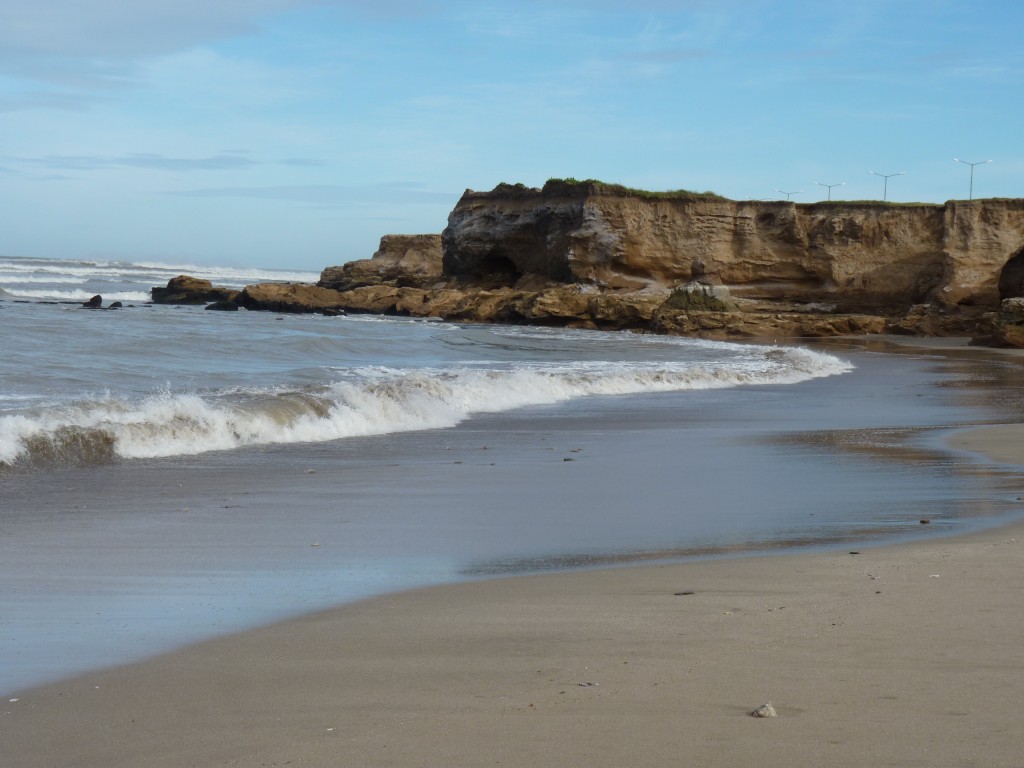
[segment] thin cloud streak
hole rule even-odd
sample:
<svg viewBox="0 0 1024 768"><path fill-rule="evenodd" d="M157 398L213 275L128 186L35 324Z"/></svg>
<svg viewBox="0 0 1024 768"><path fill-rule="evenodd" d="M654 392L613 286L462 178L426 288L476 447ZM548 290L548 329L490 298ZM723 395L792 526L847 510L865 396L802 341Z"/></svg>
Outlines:
<svg viewBox="0 0 1024 768"><path fill-rule="evenodd" d="M327 204L428 203L441 203L452 204L462 194L423 190L418 184L404 183L386 184L354 185L281 185L257 187L225 187L182 190L167 193L174 196L204 198L246 198L284 201L323 205Z"/></svg>
<svg viewBox="0 0 1024 768"><path fill-rule="evenodd" d="M239 154L224 154L198 158L171 157L154 154L133 154L117 157L53 155L24 160L28 163L55 169L87 171L117 168L132 168L178 172L235 170L251 168L263 164Z"/></svg>

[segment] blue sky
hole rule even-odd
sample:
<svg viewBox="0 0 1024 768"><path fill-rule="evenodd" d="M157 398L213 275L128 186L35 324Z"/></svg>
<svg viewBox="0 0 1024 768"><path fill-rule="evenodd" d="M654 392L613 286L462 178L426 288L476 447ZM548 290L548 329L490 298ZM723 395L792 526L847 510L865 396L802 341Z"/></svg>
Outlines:
<svg viewBox="0 0 1024 768"><path fill-rule="evenodd" d="M867 171L907 174L889 180L889 200L939 202L968 195L969 169L952 158L994 161L975 170L974 196L1024 197L1024 45L1024 4L1016 0L627 0L359 0L5 0L0 5L0 254L25 256L118 259L312 269L372 255L382 234L440 232L464 188L490 189L501 180L539 186L550 177L598 178L640 188L710 190L735 199L779 198L778 188L800 203L823 199L830 183L836 199L881 199L883 181Z"/></svg>

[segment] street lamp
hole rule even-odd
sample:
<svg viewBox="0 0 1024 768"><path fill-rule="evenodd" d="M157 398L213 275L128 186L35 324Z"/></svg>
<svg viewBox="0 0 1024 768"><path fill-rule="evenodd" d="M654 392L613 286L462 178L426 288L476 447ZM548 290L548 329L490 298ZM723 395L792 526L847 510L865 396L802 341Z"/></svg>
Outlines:
<svg viewBox="0 0 1024 768"><path fill-rule="evenodd" d="M832 184L826 184L819 182L815 181L814 183L828 188L828 200L831 201L831 190L833 187L845 185L845 182L838 183Z"/></svg>
<svg viewBox="0 0 1024 768"><path fill-rule="evenodd" d="M970 167L970 177L969 200L973 200L973 172L976 165L991 163L991 159L983 161L971 162L964 161L954 157L954 161L971 166Z"/></svg>
<svg viewBox="0 0 1024 768"><path fill-rule="evenodd" d="M792 195L797 194L801 194L803 191L796 191L788 192L775 188L774 191L778 193L786 195L787 202L789 201Z"/></svg>
<svg viewBox="0 0 1024 768"><path fill-rule="evenodd" d="M896 173L890 174L883 174L877 173L873 171L869 171L869 173L878 176L883 177L884 181L883 190L883 202L887 200L887 184L888 178L895 176L901 175L905 175L906 171L901 171Z"/></svg>

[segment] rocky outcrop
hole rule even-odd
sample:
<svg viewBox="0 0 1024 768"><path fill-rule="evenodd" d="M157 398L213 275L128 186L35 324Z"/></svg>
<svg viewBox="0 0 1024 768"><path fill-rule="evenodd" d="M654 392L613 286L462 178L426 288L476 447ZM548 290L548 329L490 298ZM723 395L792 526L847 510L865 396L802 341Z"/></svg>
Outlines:
<svg viewBox="0 0 1024 768"><path fill-rule="evenodd" d="M591 288L616 302L628 295L661 295L666 301L650 319L653 331L716 336L757 335L826 335L885 331L929 335L962 335L1009 343L1015 332L1000 333L1006 314L996 314L1000 300L1024 295L1024 199L953 201L938 205L838 201L805 205L788 202L731 201L714 195L685 192L649 193L593 182L550 181L542 190L503 184L489 192L466 191L451 215L442 237L444 274L448 279L489 288L573 284Z"/></svg>
<svg viewBox="0 0 1024 768"><path fill-rule="evenodd" d="M323 269L318 286L343 291L373 285L388 285L396 287L412 287L425 288L436 284L442 277L442 255L441 236L436 234L422 235L387 235L381 238L379 249L371 258L350 262L345 265Z"/></svg>
<svg viewBox="0 0 1024 768"><path fill-rule="evenodd" d="M608 329L629 329L722 338L817 336L890 332L923 335L969 335L990 343L1024 344L1024 310L1005 300L1024 296L1024 199L952 201L939 206L840 201L804 205L787 202L732 201L709 193L645 193L600 182L549 181L542 190L503 184L489 192L467 191L456 206L442 235L386 235L372 258L325 269L317 286L279 285L248 286L234 301L241 307L290 312L364 312L482 322L525 323Z"/></svg>
<svg viewBox="0 0 1024 768"><path fill-rule="evenodd" d="M542 276L551 282L588 284L606 290L667 290L705 276L725 285L737 299L833 305L838 312L904 313L916 304L933 302L949 306L996 306L1008 289L1024 293L1024 264L1001 286L1004 267L1024 250L1024 200L951 201L943 205L899 205L876 202L835 202L806 205L786 202L733 201L706 194L680 193L649 194L596 183L550 182L542 189L501 186L490 192L466 192L450 216L443 238L445 275L512 286L527 276Z"/></svg>
<svg viewBox="0 0 1024 768"><path fill-rule="evenodd" d="M151 292L152 302L160 304L174 304L195 305L223 301L233 301L239 293L237 290L213 286L210 281L186 275L179 275L169 281L166 287L152 287Z"/></svg>

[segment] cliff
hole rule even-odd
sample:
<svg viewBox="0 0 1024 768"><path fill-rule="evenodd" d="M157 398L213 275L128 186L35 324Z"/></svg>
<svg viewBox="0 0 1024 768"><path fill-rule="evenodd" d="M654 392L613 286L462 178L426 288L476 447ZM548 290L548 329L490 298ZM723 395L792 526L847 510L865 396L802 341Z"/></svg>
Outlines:
<svg viewBox="0 0 1024 768"><path fill-rule="evenodd" d="M836 311L902 314L915 304L934 303L943 307L982 306L994 309L1012 288L999 285L1006 264L1024 261L1024 200L951 201L943 205L900 205L872 202L797 203L734 201L707 194L679 193L651 194L595 183L550 182L542 189L501 186L490 192L466 192L453 211L442 237L444 274L492 284L541 277L553 283L577 283L601 289L663 291L693 280L725 284L735 298L831 305ZM1017 289L1024 278L1024 269L1017 267Z"/></svg>
<svg viewBox="0 0 1024 768"><path fill-rule="evenodd" d="M247 308L281 311L367 312L468 321L522 323L609 329L625 328L717 338L809 336L890 332L926 335L968 335L987 343L1024 345L1024 302L1011 300L1024 295L1024 199L950 201L942 205L844 201L810 204L729 200L709 193L649 193L601 183L552 180L541 189L503 184L488 192L467 191L454 208L442 235L386 235L372 258L325 269L317 286L249 286L236 301Z"/></svg>

